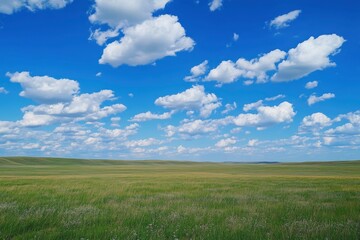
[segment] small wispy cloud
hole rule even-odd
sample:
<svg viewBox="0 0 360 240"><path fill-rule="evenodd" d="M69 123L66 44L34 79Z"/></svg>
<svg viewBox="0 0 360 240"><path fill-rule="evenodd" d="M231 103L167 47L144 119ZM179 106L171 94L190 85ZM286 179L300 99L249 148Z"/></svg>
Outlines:
<svg viewBox="0 0 360 240"><path fill-rule="evenodd" d="M320 96L313 95L309 97L307 103L308 101L308 105L310 106L316 103L324 101L330 99L335 98L335 94L331 93L326 93Z"/></svg>
<svg viewBox="0 0 360 240"><path fill-rule="evenodd" d="M214 11L220 9L222 6L222 0L213 0L209 3L210 9L210 11Z"/></svg>
<svg viewBox="0 0 360 240"><path fill-rule="evenodd" d="M285 14L281 15L277 17L270 22L270 27L272 27L277 29L286 28L284 27L289 27L289 23L293 21L300 15L301 11L302 10L295 10Z"/></svg>

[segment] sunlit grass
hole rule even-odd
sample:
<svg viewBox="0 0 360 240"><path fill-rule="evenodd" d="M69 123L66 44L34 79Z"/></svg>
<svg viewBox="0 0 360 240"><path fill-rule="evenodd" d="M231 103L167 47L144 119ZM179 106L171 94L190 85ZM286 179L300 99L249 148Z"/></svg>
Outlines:
<svg viewBox="0 0 360 240"><path fill-rule="evenodd" d="M58 159L0 158L0 239L201 239L360 239L360 162L313 163L309 164L227 164L160 162L98 161Z"/></svg>

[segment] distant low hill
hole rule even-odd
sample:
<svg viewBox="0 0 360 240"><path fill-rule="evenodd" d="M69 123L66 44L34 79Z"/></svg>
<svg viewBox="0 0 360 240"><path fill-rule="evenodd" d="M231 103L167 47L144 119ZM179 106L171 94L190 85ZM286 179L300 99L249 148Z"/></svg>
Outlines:
<svg viewBox="0 0 360 240"><path fill-rule="evenodd" d="M122 165L186 165L219 164L216 162L199 162L185 161L163 160L101 160L87 159L65 158L56 158L34 157L0 157L0 166L3 165L46 165L63 166L70 165L68 166L77 165L93 166ZM286 162L268 162L264 161L258 162L218 162L224 164L269 164L292 165L337 165L360 164L360 160L356 160L352 161L339 161L317 162L298 162L294 163Z"/></svg>

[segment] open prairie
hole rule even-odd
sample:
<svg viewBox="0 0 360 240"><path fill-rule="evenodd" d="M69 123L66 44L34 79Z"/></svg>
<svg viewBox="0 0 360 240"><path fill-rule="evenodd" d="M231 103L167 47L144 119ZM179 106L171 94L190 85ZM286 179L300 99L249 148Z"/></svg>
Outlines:
<svg viewBox="0 0 360 240"><path fill-rule="evenodd" d="M39 158L0 158L0 239L243 239L360 239L360 161L344 162L267 164L204 163L159 161L112 161Z"/></svg>

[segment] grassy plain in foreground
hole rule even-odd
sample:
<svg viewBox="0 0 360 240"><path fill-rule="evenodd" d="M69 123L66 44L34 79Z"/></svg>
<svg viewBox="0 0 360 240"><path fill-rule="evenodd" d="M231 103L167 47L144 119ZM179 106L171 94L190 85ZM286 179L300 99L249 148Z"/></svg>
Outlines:
<svg viewBox="0 0 360 240"><path fill-rule="evenodd" d="M201 163L161 161L113 161L37 158L0 158L0 239L243 239L360 239L360 161L344 162L272 164Z"/></svg>

